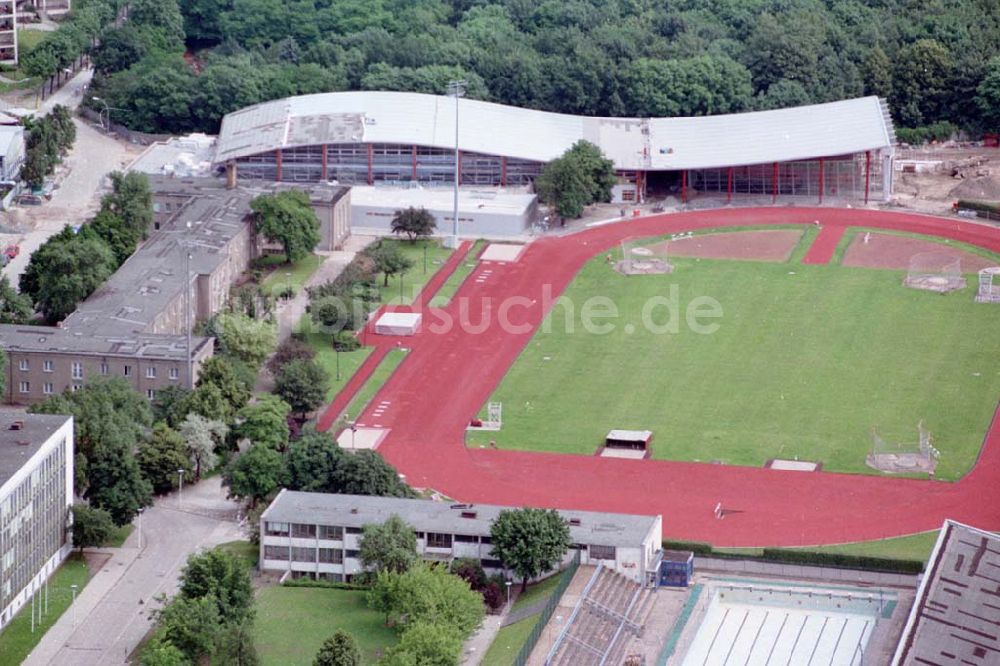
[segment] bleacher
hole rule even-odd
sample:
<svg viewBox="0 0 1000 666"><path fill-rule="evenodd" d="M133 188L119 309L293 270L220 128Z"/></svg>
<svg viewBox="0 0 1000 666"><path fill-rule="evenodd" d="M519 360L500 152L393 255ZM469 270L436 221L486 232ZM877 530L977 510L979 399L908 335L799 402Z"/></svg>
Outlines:
<svg viewBox="0 0 1000 666"><path fill-rule="evenodd" d="M652 590L641 586L625 576L599 565L584 590L566 625L547 657L546 664L553 666L596 666L621 664L633 640L640 637L654 601Z"/></svg>
<svg viewBox="0 0 1000 666"><path fill-rule="evenodd" d="M919 589L893 662L894 666L957 664L972 666L992 666L1000 663L1000 536L950 521L946 521L927 567L927 571Z"/></svg>

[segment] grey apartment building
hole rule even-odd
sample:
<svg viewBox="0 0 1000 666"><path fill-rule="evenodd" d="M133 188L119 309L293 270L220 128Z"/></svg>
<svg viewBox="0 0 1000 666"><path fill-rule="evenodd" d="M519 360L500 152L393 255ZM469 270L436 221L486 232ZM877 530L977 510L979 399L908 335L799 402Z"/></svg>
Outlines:
<svg viewBox="0 0 1000 666"><path fill-rule="evenodd" d="M489 528L500 513L511 506L456 504L428 500L302 492L282 490L260 517L260 570L294 577L308 577L347 582L363 570L359 555L359 544L364 526L383 522L393 515L399 516L416 530L418 552L424 559L446 563L459 558L475 558L488 572L502 572L502 563L493 556ZM574 550L579 550L582 564L603 564L641 584L653 584L661 555L662 521L661 516L650 516L559 510L569 527ZM574 555L567 553L567 562Z"/></svg>
<svg viewBox="0 0 1000 666"><path fill-rule="evenodd" d="M73 418L68 416L3 413L0 417L0 629L6 626L20 609L36 594L73 548L69 536L73 498Z"/></svg>

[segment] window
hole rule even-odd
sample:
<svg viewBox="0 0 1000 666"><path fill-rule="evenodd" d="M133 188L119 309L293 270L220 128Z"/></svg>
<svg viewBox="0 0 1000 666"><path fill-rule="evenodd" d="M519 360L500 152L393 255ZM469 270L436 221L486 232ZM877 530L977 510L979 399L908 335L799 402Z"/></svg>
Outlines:
<svg viewBox="0 0 1000 666"><path fill-rule="evenodd" d="M344 553L344 557L347 558L353 558L357 559L359 556L359 551L357 550L345 550Z"/></svg>
<svg viewBox="0 0 1000 666"><path fill-rule="evenodd" d="M491 559L485 558L481 560L481 566L484 568L498 569L502 569L503 567L502 561L495 559Z"/></svg>
<svg viewBox="0 0 1000 666"><path fill-rule="evenodd" d="M24 371L28 371L29 369L29 363L28 359L20 359L19 362L19 370Z"/></svg>
<svg viewBox="0 0 1000 666"><path fill-rule="evenodd" d="M292 547L292 560L298 562L315 562L317 554L316 553L317 549L308 547Z"/></svg>
<svg viewBox="0 0 1000 666"><path fill-rule="evenodd" d="M82 363L74 362L72 365L72 379L83 379L83 368Z"/></svg>
<svg viewBox="0 0 1000 666"><path fill-rule="evenodd" d="M179 377L179 372L177 368L173 367L169 369L169 378L172 380L177 380Z"/></svg>
<svg viewBox="0 0 1000 666"><path fill-rule="evenodd" d="M20 393L30 393L30 383L26 381L19 382L19 389Z"/></svg>
<svg viewBox="0 0 1000 666"><path fill-rule="evenodd" d="M49 382L43 384L43 394L47 395L51 395L53 392L53 384Z"/></svg>
<svg viewBox="0 0 1000 666"><path fill-rule="evenodd" d="M491 537L487 536L482 536L484 537L480 537L480 543L485 545L489 545L493 543Z"/></svg>
<svg viewBox="0 0 1000 666"><path fill-rule="evenodd" d="M109 374L109 370L108 365L106 362L102 362L100 366L100 374L105 376Z"/></svg>
<svg viewBox="0 0 1000 666"><path fill-rule="evenodd" d="M291 536L297 538L316 538L316 525L296 524L291 524Z"/></svg>
<svg viewBox="0 0 1000 666"><path fill-rule="evenodd" d="M53 370L53 364L51 360L44 360L43 363L43 371L46 372L52 372Z"/></svg>
<svg viewBox="0 0 1000 666"><path fill-rule="evenodd" d="M360 534L364 531L360 528L356 527L347 527L346 529L346 533L349 534Z"/></svg>
<svg viewBox="0 0 1000 666"><path fill-rule="evenodd" d="M146 392L147 399L151 401L155 399L155 393L156 393L154 389L147 389Z"/></svg>
<svg viewBox="0 0 1000 666"><path fill-rule="evenodd" d="M427 548L452 548L452 534L447 534L427 532Z"/></svg>
<svg viewBox="0 0 1000 666"><path fill-rule="evenodd" d="M264 559L271 560L277 560L288 561L288 548L283 546L269 546L265 545L264 550Z"/></svg>
<svg viewBox="0 0 1000 666"><path fill-rule="evenodd" d="M458 534L454 536L454 541L458 542L469 543L478 543L478 537L469 535Z"/></svg>
<svg viewBox="0 0 1000 666"><path fill-rule="evenodd" d="M83 386L82 384L73 384L70 389L74 392L81 390L82 390Z"/></svg>
<svg viewBox="0 0 1000 666"><path fill-rule="evenodd" d="M610 560L615 560L616 556L616 548L613 546L591 545L589 547L589 555L591 559Z"/></svg>
<svg viewBox="0 0 1000 666"><path fill-rule="evenodd" d="M146 379L156 379L156 369L153 365L146 368Z"/></svg>
<svg viewBox="0 0 1000 666"><path fill-rule="evenodd" d="M335 526L319 525L319 539L336 540L341 540L343 537L343 529L339 526Z"/></svg>
<svg viewBox="0 0 1000 666"><path fill-rule="evenodd" d="M123 367L123 376L127 377L131 376L131 368L128 364Z"/></svg>
<svg viewBox="0 0 1000 666"><path fill-rule="evenodd" d="M265 525L265 534L273 536L287 536L289 533L289 523L273 522L268 521Z"/></svg>
<svg viewBox="0 0 1000 666"><path fill-rule="evenodd" d="M339 549L321 548L319 550L319 563L328 563L341 564L343 560L343 551Z"/></svg>

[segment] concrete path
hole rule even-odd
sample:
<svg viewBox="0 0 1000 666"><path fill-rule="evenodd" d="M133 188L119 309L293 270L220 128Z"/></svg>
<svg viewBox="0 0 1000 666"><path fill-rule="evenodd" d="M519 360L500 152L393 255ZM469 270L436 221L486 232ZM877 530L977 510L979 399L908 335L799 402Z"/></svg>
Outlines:
<svg viewBox="0 0 1000 666"><path fill-rule="evenodd" d="M478 666L494 641L501 627L506 626L506 620L510 606L508 605L500 615L487 615L479 629L467 639L463 647L461 666Z"/></svg>
<svg viewBox="0 0 1000 666"><path fill-rule="evenodd" d="M173 595L177 588L178 576L189 555L218 544L245 538L236 521L237 504L226 499L218 476L184 489L182 499L175 494L160 499L142 515L141 549L139 549L140 532L137 528L120 549L113 549L112 556L81 592L76 601L47 633L23 664L30 666L61 665L86 666L110 666L127 663L128 656L144 638L152 626L148 612L161 606L154 600L159 594Z"/></svg>

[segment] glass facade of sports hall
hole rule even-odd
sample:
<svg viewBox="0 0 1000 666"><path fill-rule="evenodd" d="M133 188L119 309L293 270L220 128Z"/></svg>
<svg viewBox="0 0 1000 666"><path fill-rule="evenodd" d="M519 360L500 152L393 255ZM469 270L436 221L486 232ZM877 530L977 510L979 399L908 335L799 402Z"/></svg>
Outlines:
<svg viewBox="0 0 1000 666"><path fill-rule="evenodd" d="M450 149L398 144L327 144L279 149L236 159L237 176L244 179L302 183L336 181L342 184L404 184L414 182L449 185L454 181L454 151ZM810 198L822 202L824 198L864 201L884 198L888 180L883 173L885 161L879 151L867 152L797 161L679 171L675 172L680 182L680 196L685 202L701 193L730 198L746 195L781 197L792 196ZM529 186L542 170L544 162L462 151L459 155L461 185L501 186ZM625 200L634 200L636 190L643 200L647 193L648 172L619 171L620 182L635 185Z"/></svg>

